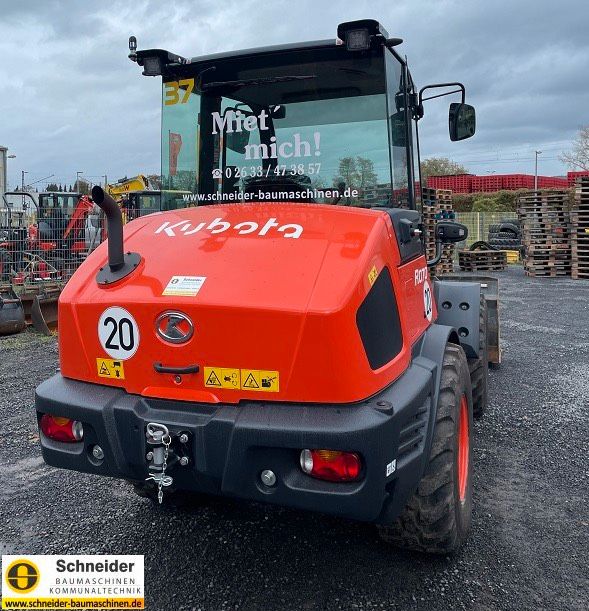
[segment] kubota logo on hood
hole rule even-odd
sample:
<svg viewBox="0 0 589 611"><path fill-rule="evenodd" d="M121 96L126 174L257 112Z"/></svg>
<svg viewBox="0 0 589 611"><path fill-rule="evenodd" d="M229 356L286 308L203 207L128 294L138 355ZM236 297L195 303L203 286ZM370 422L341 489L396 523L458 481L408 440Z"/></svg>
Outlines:
<svg viewBox="0 0 589 611"><path fill-rule="evenodd" d="M216 218L207 225L206 220L195 225L185 220L174 223L167 221L162 224L155 232L155 234L164 234L171 237L175 237L178 235L192 235L204 230L208 231L212 234L218 234L223 233L229 230L233 230L239 235L255 234L259 236L271 235L274 230L281 233L283 238L299 238L303 232L303 227L298 224L288 224L280 225L276 218L270 218L261 228L259 223L252 221L246 221L240 222L232 226L230 222L224 221L220 218Z"/></svg>

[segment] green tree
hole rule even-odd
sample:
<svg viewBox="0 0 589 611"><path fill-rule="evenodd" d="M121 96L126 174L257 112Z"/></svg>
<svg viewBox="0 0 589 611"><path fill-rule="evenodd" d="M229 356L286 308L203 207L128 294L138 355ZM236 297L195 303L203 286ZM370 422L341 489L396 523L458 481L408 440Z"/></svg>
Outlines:
<svg viewBox="0 0 589 611"><path fill-rule="evenodd" d="M339 160L338 176L333 182L337 187L341 182L345 182L346 187L363 188L367 188L375 186L378 181L378 177L374 169L374 162L367 158L359 156L355 157L345 157Z"/></svg>
<svg viewBox="0 0 589 611"><path fill-rule="evenodd" d="M179 170L175 176L168 176L162 184L162 188L166 189L196 192L197 186L196 173L192 171Z"/></svg>
<svg viewBox="0 0 589 611"><path fill-rule="evenodd" d="M460 174L464 174L468 173L468 169L464 166L445 157L432 157L421 161L421 172L424 179L430 176L436 176Z"/></svg>
<svg viewBox="0 0 589 611"><path fill-rule="evenodd" d="M90 183L84 180L81 179L78 181L78 185L79 193L83 195L88 195L90 192Z"/></svg>
<svg viewBox="0 0 589 611"><path fill-rule="evenodd" d="M376 186L378 179L377 175L374 170L374 163L372 160L358 156L356 157L357 177L357 186L361 188L366 188Z"/></svg>
<svg viewBox="0 0 589 611"><path fill-rule="evenodd" d="M561 161L572 169L581 170L589 170L589 125L581 127L575 139L571 150L563 152L559 157Z"/></svg>
<svg viewBox="0 0 589 611"><path fill-rule="evenodd" d="M352 157L345 157L341 159L340 158L338 171L339 173L340 179L336 180L336 183L345 182L347 188L348 187L356 184L357 173L356 160Z"/></svg>
<svg viewBox="0 0 589 611"><path fill-rule="evenodd" d="M46 188L46 191L49 192L55 192L59 190L58 187L59 186L55 183L49 183Z"/></svg>
<svg viewBox="0 0 589 611"><path fill-rule="evenodd" d="M161 190L162 188L162 183L161 176L158 174L148 174L147 177L148 184L151 189L157 190Z"/></svg>

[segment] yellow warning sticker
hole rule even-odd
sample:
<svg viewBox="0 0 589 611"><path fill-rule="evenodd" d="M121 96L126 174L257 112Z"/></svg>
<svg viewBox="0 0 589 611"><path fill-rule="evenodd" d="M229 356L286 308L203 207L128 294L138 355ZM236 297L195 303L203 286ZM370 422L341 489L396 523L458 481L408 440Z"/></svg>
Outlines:
<svg viewBox="0 0 589 611"><path fill-rule="evenodd" d="M244 390L249 390L271 392L279 392L279 371L253 370L241 369L241 388Z"/></svg>
<svg viewBox="0 0 589 611"><path fill-rule="evenodd" d="M378 272L376 266L373 266L369 273L368 274L368 279L370 286L372 286L376 280L378 276Z"/></svg>
<svg viewBox="0 0 589 611"><path fill-rule="evenodd" d="M204 367L204 379L205 387L222 389L220 388L239 390L237 389L270 392L279 392L279 372L275 371L242 369L215 367Z"/></svg>
<svg viewBox="0 0 589 611"><path fill-rule="evenodd" d="M118 379L125 379L123 362L119 360L106 359L102 358L97 358L96 360L98 376L103 378Z"/></svg>
<svg viewBox="0 0 589 611"><path fill-rule="evenodd" d="M239 389L241 385L240 369L231 368L210 367L204 367L204 379L206 387L233 389Z"/></svg>

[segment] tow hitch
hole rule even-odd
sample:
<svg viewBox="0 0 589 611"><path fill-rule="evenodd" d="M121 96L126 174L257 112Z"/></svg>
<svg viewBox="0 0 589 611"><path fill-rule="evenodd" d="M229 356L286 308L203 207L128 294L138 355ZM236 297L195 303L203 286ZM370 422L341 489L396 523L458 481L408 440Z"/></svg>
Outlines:
<svg viewBox="0 0 589 611"><path fill-rule="evenodd" d="M188 449L189 437L188 433L183 432L172 435L166 425L151 422L146 425L146 435L148 451L146 455L148 474L146 481L153 482L158 490L158 500L161 505L163 501L164 488L170 487L173 483L173 477L167 474L167 470L175 465L186 466L189 462Z"/></svg>

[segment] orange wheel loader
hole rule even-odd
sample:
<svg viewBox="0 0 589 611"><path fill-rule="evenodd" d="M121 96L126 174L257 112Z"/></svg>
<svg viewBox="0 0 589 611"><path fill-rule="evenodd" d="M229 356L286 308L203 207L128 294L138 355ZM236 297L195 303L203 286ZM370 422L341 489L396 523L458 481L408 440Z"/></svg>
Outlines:
<svg viewBox="0 0 589 611"><path fill-rule="evenodd" d="M444 244L465 240L466 228L450 219L435 225L436 257L426 261L424 226L420 212L418 125L429 90L461 95L449 108L450 139L458 142L475 134L475 113L461 83L443 83L416 89L398 44L376 20L340 23L336 39L223 53L188 59L160 49L138 51L134 36L129 42L131 60L142 66L144 75L162 77L162 189L190 191L189 208L146 215L122 227L120 210L110 196L95 186L91 197L106 213L109 238L86 259L61 293L59 308L60 372L36 388L36 405L43 458L52 466L127 480L138 494L166 507L181 493L231 496L376 523L383 539L406 548L437 553L453 552L465 541L471 521L473 416L485 410L487 376L486 313L478 282L443 281L430 275Z"/></svg>

